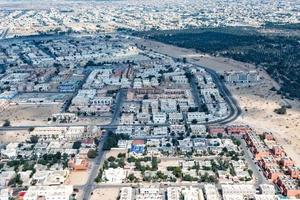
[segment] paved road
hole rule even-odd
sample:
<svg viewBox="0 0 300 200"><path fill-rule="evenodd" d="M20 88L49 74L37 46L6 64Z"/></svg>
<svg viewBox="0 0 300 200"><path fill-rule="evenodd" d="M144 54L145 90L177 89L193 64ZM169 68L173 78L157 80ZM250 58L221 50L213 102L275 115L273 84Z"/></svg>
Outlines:
<svg viewBox="0 0 300 200"><path fill-rule="evenodd" d="M196 64L198 67L203 68L211 75L214 81L220 92L220 94L222 94L225 100L228 105L230 110L230 114L225 118L219 121L218 123L222 124L226 124L231 122L237 119L242 112L237 102L234 98L231 93L227 88L224 82L220 79L219 74L215 71L211 69L206 67L200 66L192 61L191 62L192 64Z"/></svg>
<svg viewBox="0 0 300 200"><path fill-rule="evenodd" d="M0 39L5 39L8 33L9 29L10 28L5 28L7 29L4 29L0 36Z"/></svg>
<svg viewBox="0 0 300 200"><path fill-rule="evenodd" d="M114 111L110 125L114 125L118 124L118 122L122 108L124 100L125 100L127 93L128 90L123 88L121 88L116 97L116 101L114 109Z"/></svg>
<svg viewBox="0 0 300 200"><path fill-rule="evenodd" d="M195 76L192 76L190 79L191 90L194 98L196 102L197 108L198 106L198 111L201 111L201 107L202 103L203 103L201 98L199 94L200 91L199 91L197 87L198 87L195 79Z"/></svg>
<svg viewBox="0 0 300 200"><path fill-rule="evenodd" d="M260 169L258 165L256 165L252 154L249 150L249 149L246 144L244 139L241 138L236 136L241 142L241 143L240 147L242 148L244 153L245 153L245 159L248 161L249 167L253 172L253 175L256 179L256 185L269 183L265 177L263 173Z"/></svg>
<svg viewBox="0 0 300 200"><path fill-rule="evenodd" d="M61 109L61 112L67 112L71 104L73 98L78 95L79 90L80 90L86 81L88 77L90 74L90 72L86 73L85 72L83 80L81 80L78 86L77 88L76 86L76 90L73 93L71 97L65 102Z"/></svg>
<svg viewBox="0 0 300 200"><path fill-rule="evenodd" d="M103 148L104 143L107 138L108 134L106 133L104 133L104 135L98 146L97 151L98 154L96 158L94 159L91 171L90 171L88 180L86 184L80 187L84 191L83 200L88 200L90 197L92 190L93 192L94 185L94 181L98 174L100 166L101 161L103 158L104 153Z"/></svg>

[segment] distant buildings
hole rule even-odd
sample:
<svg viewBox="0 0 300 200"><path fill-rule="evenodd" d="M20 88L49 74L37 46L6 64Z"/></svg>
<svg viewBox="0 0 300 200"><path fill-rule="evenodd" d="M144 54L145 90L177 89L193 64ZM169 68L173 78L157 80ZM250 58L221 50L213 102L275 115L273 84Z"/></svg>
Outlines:
<svg viewBox="0 0 300 200"><path fill-rule="evenodd" d="M247 72L242 71L238 72L234 71L227 71L229 72L225 72L224 76L227 83L234 84L251 84L256 83L260 81L260 77L258 72L256 71L245 71Z"/></svg>
<svg viewBox="0 0 300 200"><path fill-rule="evenodd" d="M30 186L25 194L23 198L25 200L36 200L40 198L49 199L69 200L73 192L73 186L69 185L62 185L58 186Z"/></svg>

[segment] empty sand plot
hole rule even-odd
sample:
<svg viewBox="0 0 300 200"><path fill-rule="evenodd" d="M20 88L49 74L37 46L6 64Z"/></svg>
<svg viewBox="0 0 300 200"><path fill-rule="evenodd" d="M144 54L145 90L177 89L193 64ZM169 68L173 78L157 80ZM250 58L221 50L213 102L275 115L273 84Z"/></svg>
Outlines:
<svg viewBox="0 0 300 200"><path fill-rule="evenodd" d="M101 189L96 189L94 190L92 195L91 196L91 200L116 200L118 198L120 189L118 188L105 188Z"/></svg>
<svg viewBox="0 0 300 200"><path fill-rule="evenodd" d="M6 110L1 113L0 117L0 121L2 121L8 119L11 123L12 126L33 125L43 125L47 124L48 120L48 118L52 116L52 114L60 112L60 105L55 104L51 105L37 105L31 104L33 105L10 105Z"/></svg>

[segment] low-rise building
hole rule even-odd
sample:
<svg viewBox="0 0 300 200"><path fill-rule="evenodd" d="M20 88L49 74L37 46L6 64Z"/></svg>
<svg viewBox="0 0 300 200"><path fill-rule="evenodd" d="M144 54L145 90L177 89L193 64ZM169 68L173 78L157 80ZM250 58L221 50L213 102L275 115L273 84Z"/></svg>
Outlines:
<svg viewBox="0 0 300 200"><path fill-rule="evenodd" d="M284 175L279 177L278 178L276 182L276 183L279 188L281 193L286 196L290 197L294 197L298 195L300 195L300 192L299 181L291 178L287 176Z"/></svg>
<svg viewBox="0 0 300 200"><path fill-rule="evenodd" d="M127 171L122 168L118 168L120 167L116 168L111 168L104 170L103 175L103 180L108 183L123 183L125 180L127 176Z"/></svg>
<svg viewBox="0 0 300 200"><path fill-rule="evenodd" d="M120 191L120 196L119 200L132 200L133 196L133 191L131 187L122 187Z"/></svg>
<svg viewBox="0 0 300 200"><path fill-rule="evenodd" d="M255 194L256 192L256 187L255 189L254 185L246 184L230 184L226 185L222 185L222 192L223 196L238 195L242 196L244 198L248 198Z"/></svg>
<svg viewBox="0 0 300 200"><path fill-rule="evenodd" d="M166 123L167 118L166 117L166 113L154 113L153 116L153 123L158 124L162 124Z"/></svg>
<svg viewBox="0 0 300 200"><path fill-rule="evenodd" d="M73 192L73 186L71 185L61 185L57 186L30 186L25 194L23 199L26 200L31 200L44 199L48 200L52 199L61 200L69 200Z"/></svg>
<svg viewBox="0 0 300 200"><path fill-rule="evenodd" d="M164 137L168 136L168 128L164 126L160 126L162 127L154 127L153 130L153 136L157 136Z"/></svg>
<svg viewBox="0 0 300 200"><path fill-rule="evenodd" d="M78 157L73 157L75 158L70 159L68 163L69 168L76 171L81 170L87 170L89 166L89 161L87 159L83 159Z"/></svg>
<svg viewBox="0 0 300 200"><path fill-rule="evenodd" d="M136 200L161 200L163 199L163 195L159 188L153 187L149 187L151 188L140 188L137 194L136 195Z"/></svg>
<svg viewBox="0 0 300 200"><path fill-rule="evenodd" d="M145 141L143 140L133 140L131 146L130 152L136 155L140 155L144 153L145 149Z"/></svg>

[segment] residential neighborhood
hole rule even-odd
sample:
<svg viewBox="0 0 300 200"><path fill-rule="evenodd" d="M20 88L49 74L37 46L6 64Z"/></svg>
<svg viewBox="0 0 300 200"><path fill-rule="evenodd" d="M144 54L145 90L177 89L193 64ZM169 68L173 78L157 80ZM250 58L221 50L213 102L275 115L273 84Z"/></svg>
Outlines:
<svg viewBox="0 0 300 200"><path fill-rule="evenodd" d="M297 27L290 24L279 30L264 29L268 26L280 26L284 23L299 23L300 3L294 0L281 1L247 0L238 1L170 0L160 2L156 0L144 1L129 0L119 1L0 1L0 200L269 200L300 199L300 177L299 152L296 148L299 134L291 125L298 127L300 116L293 99L283 95L278 84L266 74L267 67L233 60L237 57L223 58L220 53L209 55L196 48L190 49L170 43L154 41L149 32L161 31L162 36L171 36L181 29L192 35L206 26L206 32L214 34L211 29L237 26L248 32L247 27L259 27L262 34L269 32L277 37L291 29L290 35L297 35ZM227 41L220 36L225 42L223 55L229 52L231 42L241 42L234 49L242 56L240 49L245 43L234 37ZM220 44L216 40L209 46L217 50ZM267 48L289 45L274 43ZM179 41L186 36L180 34L174 39ZM272 119L279 125L270 127ZM274 75L283 72L274 68ZM286 129L295 141L286 136ZM296 72L292 82L299 80ZM271 62L271 58L266 58L265 62ZM265 40L261 35L258 42ZM242 31L239 37L246 37Z"/></svg>

